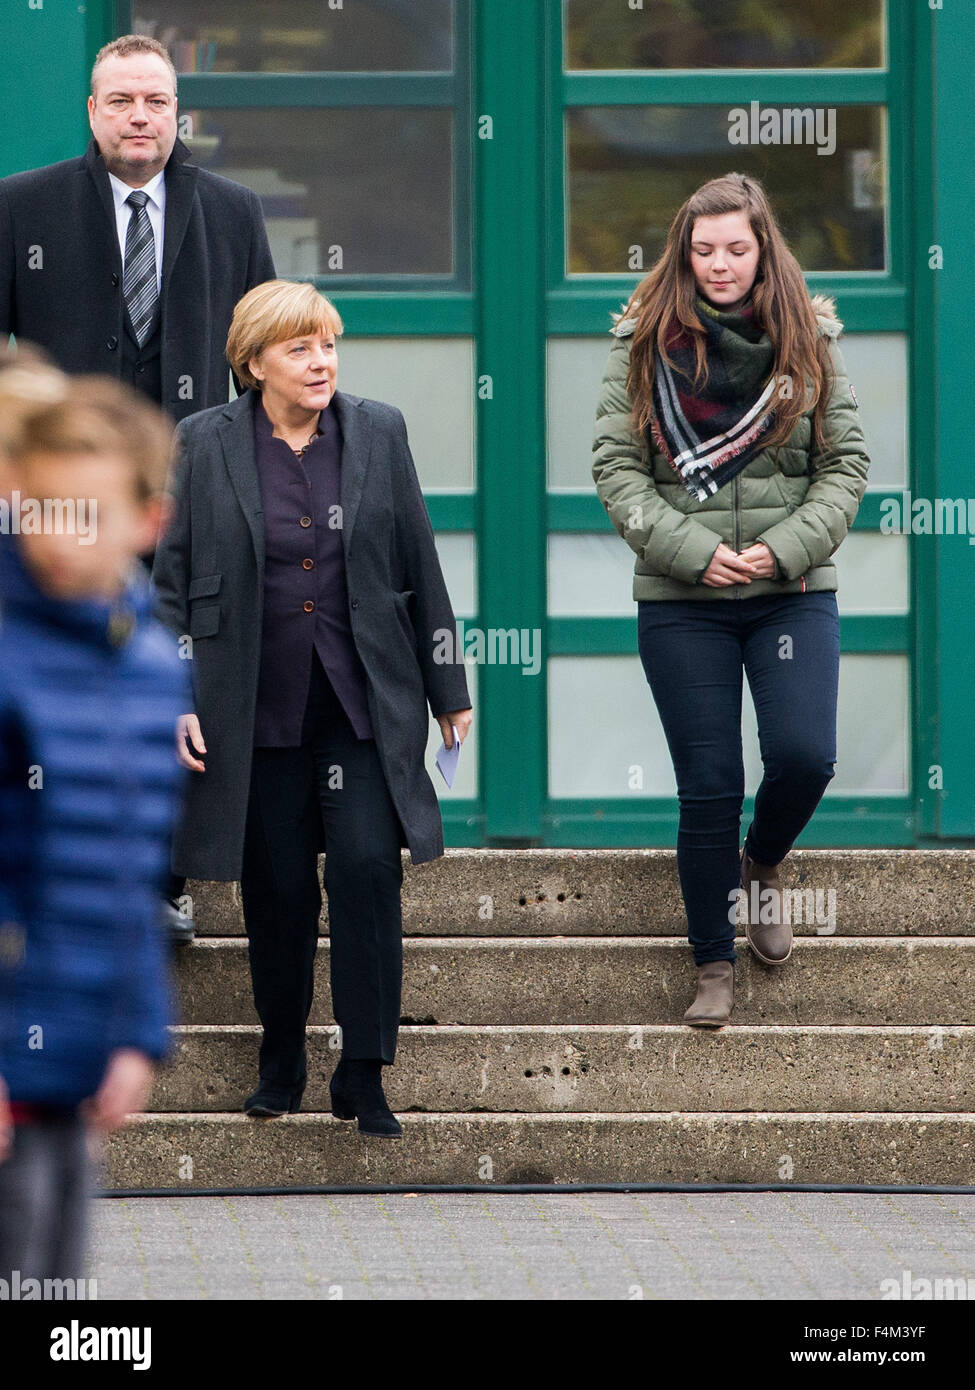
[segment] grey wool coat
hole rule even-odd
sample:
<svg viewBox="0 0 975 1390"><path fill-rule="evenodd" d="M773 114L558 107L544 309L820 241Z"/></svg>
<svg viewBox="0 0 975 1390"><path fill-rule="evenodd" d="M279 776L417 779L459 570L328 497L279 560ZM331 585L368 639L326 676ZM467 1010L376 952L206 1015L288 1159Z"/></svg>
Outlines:
<svg viewBox="0 0 975 1390"><path fill-rule="evenodd" d="M262 630L264 527L252 419L259 393L251 389L231 403L192 415L178 425L171 485L175 513L155 555L153 574L161 618L176 635L189 635L195 704L207 750L205 773L190 773L185 812L173 842L173 872L205 880L229 881L240 877L251 765ZM343 435L340 496L351 631L366 673L368 705L379 756L413 862L425 862L443 854L442 824L435 789L423 763L429 726L428 704L435 716L471 707L463 662L438 663L436 631L455 632L455 622L400 410L337 390L329 407L337 411Z"/></svg>

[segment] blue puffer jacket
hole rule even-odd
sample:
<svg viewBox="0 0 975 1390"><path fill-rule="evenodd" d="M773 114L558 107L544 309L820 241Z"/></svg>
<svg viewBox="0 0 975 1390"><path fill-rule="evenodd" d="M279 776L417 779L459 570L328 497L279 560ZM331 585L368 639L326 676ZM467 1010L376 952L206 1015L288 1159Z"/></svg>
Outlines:
<svg viewBox="0 0 975 1390"><path fill-rule="evenodd" d="M174 732L177 716L189 709L189 682L172 637L153 616L149 582L136 576L120 602L60 601L45 596L24 566L14 536L0 537L0 1072L14 1102L71 1106L97 1091L112 1049L131 1046L158 1060L168 1052L167 1025L174 1016L159 898L168 868L171 825L179 809L184 775L175 758Z"/></svg>

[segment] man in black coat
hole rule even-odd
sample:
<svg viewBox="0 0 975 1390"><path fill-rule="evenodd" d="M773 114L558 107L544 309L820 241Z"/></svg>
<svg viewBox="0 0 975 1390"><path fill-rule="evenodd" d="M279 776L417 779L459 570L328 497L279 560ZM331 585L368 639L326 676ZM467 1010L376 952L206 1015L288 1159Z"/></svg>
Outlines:
<svg viewBox="0 0 975 1390"><path fill-rule="evenodd" d="M252 286L276 277L259 201L251 190L189 163L189 151L177 138L176 74L164 48L149 37L127 36L103 48L94 65L88 109L93 138L84 156L0 180L0 343L11 333L44 347L65 371L119 376L154 399L176 420L228 401L230 376L224 350L234 305Z"/></svg>
<svg viewBox="0 0 975 1390"><path fill-rule="evenodd" d="M166 50L151 38L131 34L103 47L94 61L88 111L93 138L84 156L0 180L0 346L10 334L43 347L68 373L103 373L126 381L161 405L176 420L228 401L231 377L224 350L235 304L250 288L276 277L259 200L251 190L189 163L189 151L177 138L176 72ZM185 880L173 877L164 909L172 941L183 944L193 938L192 918L177 909Z"/></svg>

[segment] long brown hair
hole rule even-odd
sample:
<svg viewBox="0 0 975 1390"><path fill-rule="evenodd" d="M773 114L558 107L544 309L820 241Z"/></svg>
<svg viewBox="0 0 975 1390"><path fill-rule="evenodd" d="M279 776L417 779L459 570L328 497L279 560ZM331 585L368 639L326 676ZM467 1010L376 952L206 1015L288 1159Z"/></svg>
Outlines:
<svg viewBox="0 0 975 1390"><path fill-rule="evenodd" d="M779 393L775 409L775 422L766 439L766 448L787 440L800 417L812 407L814 440L820 448L826 445L824 419L833 377L827 342L818 332L815 312L799 266L779 228L761 183L749 176L732 173L704 184L683 204L672 223L662 255L631 296L623 317L636 316L626 388L633 399L633 426L642 437L650 426L653 410L652 390L657 352L671 367L675 366L665 348L675 320L693 336L696 364L693 388L700 391L707 384L706 335L693 306L698 292L689 255L696 218L745 211L759 246L758 268L750 296L757 324L767 332L775 350L774 373L777 380L787 378L794 384L791 395Z"/></svg>

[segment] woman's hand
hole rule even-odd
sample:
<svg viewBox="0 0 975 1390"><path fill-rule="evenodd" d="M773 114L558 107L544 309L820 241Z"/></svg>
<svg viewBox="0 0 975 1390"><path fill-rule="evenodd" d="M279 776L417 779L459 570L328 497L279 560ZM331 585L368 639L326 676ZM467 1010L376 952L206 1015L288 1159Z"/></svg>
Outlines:
<svg viewBox="0 0 975 1390"><path fill-rule="evenodd" d="M774 577L775 562L771 552L763 542L757 542L739 554L724 543L719 544L701 581L710 587L728 587L735 584L749 584L753 578Z"/></svg>
<svg viewBox="0 0 975 1390"><path fill-rule="evenodd" d="M194 752L206 754L207 750L202 734L198 718L195 714L187 714L179 717L176 728L176 743L178 760L182 766L194 771L205 772L205 764L190 754L186 741L188 737Z"/></svg>
<svg viewBox="0 0 975 1390"><path fill-rule="evenodd" d="M741 552L739 558L747 561L753 566L756 578L774 578L776 563L774 556L767 545L763 542L756 542Z"/></svg>
<svg viewBox="0 0 975 1390"><path fill-rule="evenodd" d="M445 745L448 750L452 749L454 744L452 725L456 727L462 745L469 731L473 717L471 708L437 716L437 720L442 731Z"/></svg>

